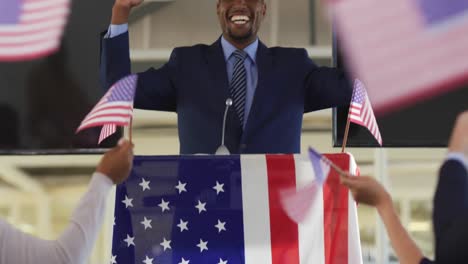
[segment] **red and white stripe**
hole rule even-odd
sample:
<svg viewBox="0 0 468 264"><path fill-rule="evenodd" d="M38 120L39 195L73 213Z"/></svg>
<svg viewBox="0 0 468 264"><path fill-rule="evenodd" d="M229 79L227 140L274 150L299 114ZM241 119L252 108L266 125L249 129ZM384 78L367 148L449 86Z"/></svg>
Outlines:
<svg viewBox="0 0 468 264"><path fill-rule="evenodd" d="M343 43L348 62L354 72L366 85L376 113L380 113L404 106L429 97L441 92L458 87L468 80L468 19L464 19L437 27L429 28L415 5L415 1L409 0L376 1L371 0L345 0L334 1L329 5L334 15L339 35Z"/></svg>
<svg viewBox="0 0 468 264"><path fill-rule="evenodd" d="M357 220L356 206L348 190L340 184L338 173L331 171L322 189L317 192L315 197L311 197L312 205L305 220L299 223L292 221L286 214L283 208L279 197L281 190L293 187L300 189L314 180L314 172L308 157L297 155L242 155L241 159L242 181L242 193L244 217L245 263L277 264L281 263L296 264L321 263L325 264L340 263L362 263L362 259ZM354 161L348 154L326 155L332 161L344 169L356 171Z"/></svg>
<svg viewBox="0 0 468 264"><path fill-rule="evenodd" d="M363 106L359 103L355 102L351 102L349 117L350 121L354 123L358 124L367 128L375 138L382 147L382 139L378 125L373 112L371 104L367 96L365 96L365 100Z"/></svg>
<svg viewBox="0 0 468 264"><path fill-rule="evenodd" d="M77 130L77 133L82 130L93 127L97 126L101 126L107 124L112 124L120 126L125 126L129 125L132 116L133 110L133 102L122 101L110 102L106 102L104 98L101 102L96 105L90 113L86 116Z"/></svg>
<svg viewBox="0 0 468 264"><path fill-rule="evenodd" d="M68 16L70 12L70 4L69 0L23 0L22 9L18 24L12 25L0 25L0 61L15 61L33 59L48 55L56 51L60 46L63 31L67 21Z"/></svg>
<svg viewBox="0 0 468 264"><path fill-rule="evenodd" d="M112 124L106 124L102 127L98 141L98 143L99 145L102 141L116 132L116 125Z"/></svg>

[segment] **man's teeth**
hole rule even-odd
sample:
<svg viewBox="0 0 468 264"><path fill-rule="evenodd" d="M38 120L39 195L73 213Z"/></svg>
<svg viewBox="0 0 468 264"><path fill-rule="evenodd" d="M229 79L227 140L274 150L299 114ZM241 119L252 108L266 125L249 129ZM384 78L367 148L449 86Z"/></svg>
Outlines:
<svg viewBox="0 0 468 264"><path fill-rule="evenodd" d="M232 22L236 24L244 24L248 22L250 21L248 20L250 20L248 16L244 16L238 15L237 16L233 16L231 19Z"/></svg>

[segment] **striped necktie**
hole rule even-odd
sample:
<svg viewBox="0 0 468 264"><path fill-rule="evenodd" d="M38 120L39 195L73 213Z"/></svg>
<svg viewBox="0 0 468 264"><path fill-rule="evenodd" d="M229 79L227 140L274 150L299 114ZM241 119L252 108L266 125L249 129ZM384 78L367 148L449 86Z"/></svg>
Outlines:
<svg viewBox="0 0 468 264"><path fill-rule="evenodd" d="M244 51L240 50L236 50L232 55L235 59L232 79L230 85L230 92L233 100L233 104L241 122L242 127L244 123L245 104L247 85L246 74L246 70L244 64L247 55Z"/></svg>

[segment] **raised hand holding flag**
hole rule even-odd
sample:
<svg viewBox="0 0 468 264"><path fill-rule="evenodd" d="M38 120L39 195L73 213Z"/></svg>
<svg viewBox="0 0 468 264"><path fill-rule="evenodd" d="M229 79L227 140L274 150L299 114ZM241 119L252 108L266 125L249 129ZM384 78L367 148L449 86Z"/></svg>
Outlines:
<svg viewBox="0 0 468 264"><path fill-rule="evenodd" d="M115 133L116 129L116 126L126 126L130 125L133 114L133 103L138 76L134 74L125 77L116 82L103 97L98 103L84 119L81 123L76 132L77 133L85 129L98 126L103 126L98 142L99 144L106 138Z"/></svg>

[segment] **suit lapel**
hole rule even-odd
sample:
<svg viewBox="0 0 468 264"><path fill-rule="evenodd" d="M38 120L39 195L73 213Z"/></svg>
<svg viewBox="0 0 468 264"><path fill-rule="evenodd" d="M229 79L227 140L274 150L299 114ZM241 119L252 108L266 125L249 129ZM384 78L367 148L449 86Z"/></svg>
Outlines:
<svg viewBox="0 0 468 264"><path fill-rule="evenodd" d="M269 89L272 87L269 83L270 77L273 67L273 60L269 50L262 42L259 42L256 58L257 69L258 73L258 83L255 91L253 100L252 104L243 136L242 141L250 135L250 131L255 131L255 125L257 125L262 115L262 110L266 108L264 107L269 105L268 99L270 93Z"/></svg>
<svg viewBox="0 0 468 264"><path fill-rule="evenodd" d="M224 101L229 97L228 82L226 64L221 44L220 39L219 39L209 47L206 57L206 61L210 72L210 76L211 76L214 83L214 86L212 90L213 94L212 95L215 99L220 98L221 102L220 103L224 105Z"/></svg>

